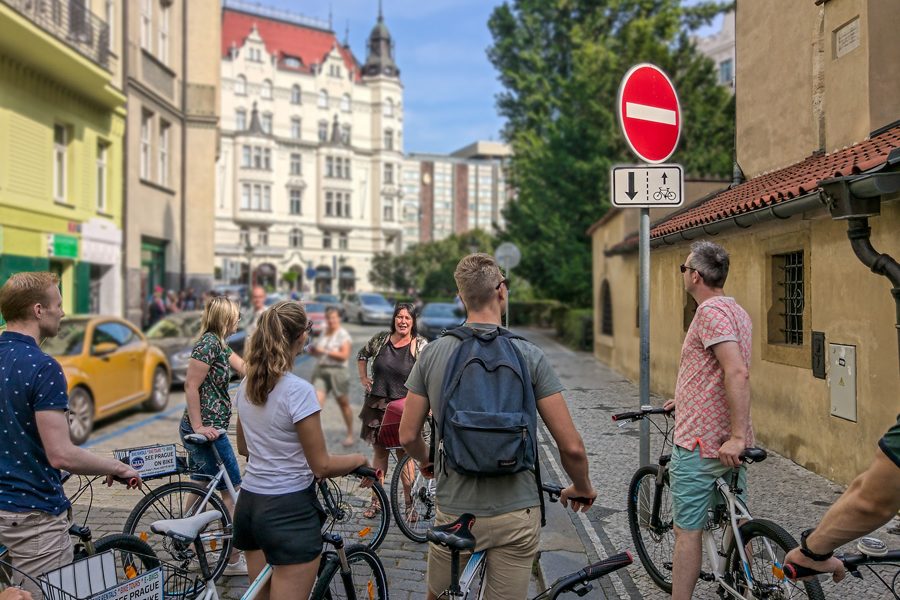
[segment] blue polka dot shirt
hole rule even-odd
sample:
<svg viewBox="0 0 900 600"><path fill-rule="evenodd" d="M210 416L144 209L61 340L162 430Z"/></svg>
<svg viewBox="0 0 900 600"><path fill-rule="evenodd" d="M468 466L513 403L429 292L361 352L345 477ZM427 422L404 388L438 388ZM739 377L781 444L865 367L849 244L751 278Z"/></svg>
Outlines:
<svg viewBox="0 0 900 600"><path fill-rule="evenodd" d="M42 351L32 337L7 331L0 335L0 430L4 442L0 448L0 510L12 512L40 511L58 516L70 506L62 487L59 470L51 467L39 436L35 416L37 410L66 410L68 406L67 383L61 367L56 360Z"/></svg>

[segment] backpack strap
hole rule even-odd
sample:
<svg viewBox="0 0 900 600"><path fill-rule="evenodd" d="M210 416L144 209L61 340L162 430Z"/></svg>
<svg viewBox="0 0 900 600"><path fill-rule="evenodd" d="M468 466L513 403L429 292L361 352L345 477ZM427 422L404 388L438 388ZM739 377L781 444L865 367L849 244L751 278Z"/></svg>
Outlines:
<svg viewBox="0 0 900 600"><path fill-rule="evenodd" d="M452 329L447 330L443 332L442 336L450 336L455 337L460 340L464 341L473 337L476 335L473 329L469 327L463 325Z"/></svg>

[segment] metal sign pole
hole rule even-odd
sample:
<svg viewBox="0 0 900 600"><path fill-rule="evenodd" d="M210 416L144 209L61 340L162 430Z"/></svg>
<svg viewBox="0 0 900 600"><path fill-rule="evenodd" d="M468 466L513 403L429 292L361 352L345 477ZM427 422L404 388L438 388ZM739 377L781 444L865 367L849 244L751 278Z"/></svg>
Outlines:
<svg viewBox="0 0 900 600"><path fill-rule="evenodd" d="M650 224L649 208L641 208L640 221L639 253L640 271L640 298L639 302L640 332L640 407L650 405L649 397L650 385L650 255L649 240ZM649 421L643 418L640 422L640 441L639 456L640 466L649 465Z"/></svg>
<svg viewBox="0 0 900 600"><path fill-rule="evenodd" d="M507 269L506 276L507 280L509 283L507 286L507 304L505 318L505 329L509 330L510 315L511 305L510 295L511 277L511 269Z"/></svg>

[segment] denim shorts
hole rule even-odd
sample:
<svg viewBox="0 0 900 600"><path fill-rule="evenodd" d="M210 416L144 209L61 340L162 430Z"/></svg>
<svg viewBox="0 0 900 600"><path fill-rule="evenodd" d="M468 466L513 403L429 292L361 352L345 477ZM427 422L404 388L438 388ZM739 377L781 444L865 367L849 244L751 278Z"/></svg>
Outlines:
<svg viewBox="0 0 900 600"><path fill-rule="evenodd" d="M721 476L730 482L731 468L722 464L717 458L701 458L699 443L692 452L676 445L673 450L669 474L671 483L673 518L676 526L684 530L702 530L707 523L708 511L721 497L714 487L715 480ZM739 477L739 486L743 491L738 497L746 504L746 466L741 466Z"/></svg>
<svg viewBox="0 0 900 600"><path fill-rule="evenodd" d="M214 445L222 460L232 484L236 488L240 486L242 480L237 459L227 435L219 436L216 440L202 444L196 444L185 440L185 436L194 433L191 427L182 421L179 431L182 442L188 454L191 467L195 472L191 474L191 479L200 482L209 482L211 478L217 474L219 469L211 445ZM217 491L225 490L227 487L224 478L217 484Z"/></svg>

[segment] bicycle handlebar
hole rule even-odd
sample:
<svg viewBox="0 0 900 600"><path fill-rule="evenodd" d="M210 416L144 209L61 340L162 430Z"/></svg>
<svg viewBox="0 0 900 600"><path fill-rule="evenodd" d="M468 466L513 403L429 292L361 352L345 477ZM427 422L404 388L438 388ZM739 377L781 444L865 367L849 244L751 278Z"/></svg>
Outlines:
<svg viewBox="0 0 900 600"><path fill-rule="evenodd" d="M630 552L626 551L587 566L582 571L586 580L589 581L594 580L633 563L633 558Z"/></svg>
<svg viewBox="0 0 900 600"><path fill-rule="evenodd" d="M852 553L834 556L843 563L847 571L858 576L856 572L860 566L866 565L883 564L894 564L900 561L900 549L887 551L883 554ZM792 580L808 577L826 574L830 573L818 571L807 567L791 563L787 563L783 566L784 576Z"/></svg>
<svg viewBox="0 0 900 600"><path fill-rule="evenodd" d="M376 468L362 466L352 471L352 474L357 475L362 477L366 477L378 480L382 478L384 472L380 469L374 469Z"/></svg>
<svg viewBox="0 0 900 600"><path fill-rule="evenodd" d="M189 442L197 444L204 444L214 440L209 440L206 436L201 434L192 433L184 436L184 439ZM227 431L224 429L217 429L217 433L221 436L227 435Z"/></svg>
<svg viewBox="0 0 900 600"><path fill-rule="evenodd" d="M653 408L649 409L644 409L637 411L632 411L615 414L611 417L612 421L633 421L642 419L647 416L661 414L669 415L674 411L661 408Z"/></svg>
<svg viewBox="0 0 900 600"><path fill-rule="evenodd" d="M563 488L557 484L550 484L544 483L542 487L543 492L548 494L548 499L552 502L557 502L561 495ZM595 499L582 497L569 497L568 500L573 502L577 502L589 506L593 504Z"/></svg>

